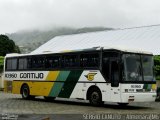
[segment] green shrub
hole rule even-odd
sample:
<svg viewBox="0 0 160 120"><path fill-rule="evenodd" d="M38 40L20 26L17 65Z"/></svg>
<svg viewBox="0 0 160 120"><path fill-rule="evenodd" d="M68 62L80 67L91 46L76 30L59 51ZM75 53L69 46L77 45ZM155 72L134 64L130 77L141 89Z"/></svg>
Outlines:
<svg viewBox="0 0 160 120"><path fill-rule="evenodd" d="M4 71L3 70L4 62L4 57L2 56L0 56L0 72Z"/></svg>
<svg viewBox="0 0 160 120"><path fill-rule="evenodd" d="M158 55L156 56L154 56L154 71L156 76L156 80L160 80L160 56Z"/></svg>

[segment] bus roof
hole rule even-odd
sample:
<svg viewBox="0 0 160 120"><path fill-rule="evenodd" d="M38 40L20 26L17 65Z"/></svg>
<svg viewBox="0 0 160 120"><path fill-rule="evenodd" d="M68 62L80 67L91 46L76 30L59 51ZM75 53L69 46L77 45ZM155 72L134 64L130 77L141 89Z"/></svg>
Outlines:
<svg viewBox="0 0 160 120"><path fill-rule="evenodd" d="M45 51L42 53L35 53L25 54L21 54L15 53L7 54L6 57L11 57L26 56L38 55L43 54L49 54L64 53L76 52L89 51L96 51L97 49L97 51L101 49L102 47L104 51L105 50L114 50L124 52L132 53L143 54L147 54L152 55L152 53L150 52L139 50L130 49L126 49L123 47L124 48L120 47L107 47L105 46L103 47L98 46L96 47L84 49L69 50L57 51L58 52L49 51Z"/></svg>

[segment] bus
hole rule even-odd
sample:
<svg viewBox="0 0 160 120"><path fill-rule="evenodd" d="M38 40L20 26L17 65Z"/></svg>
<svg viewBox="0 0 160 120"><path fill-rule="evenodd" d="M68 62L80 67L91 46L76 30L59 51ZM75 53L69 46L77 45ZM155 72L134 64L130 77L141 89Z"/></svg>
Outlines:
<svg viewBox="0 0 160 120"><path fill-rule="evenodd" d="M93 106L101 105L105 102L112 102L117 103L120 105L126 105L132 102L148 102L155 101L156 95L156 81L154 76L153 67L154 66L153 59L153 53L147 52L115 48L101 47L95 47L91 48L78 50L66 51L55 52L57 53L47 52L39 54L10 54L6 55L5 59L4 72L4 92L10 92L14 94L21 94L23 99L32 99L38 96L44 96L45 99L51 101L58 97L59 98L71 98L75 99L88 100Z"/></svg>

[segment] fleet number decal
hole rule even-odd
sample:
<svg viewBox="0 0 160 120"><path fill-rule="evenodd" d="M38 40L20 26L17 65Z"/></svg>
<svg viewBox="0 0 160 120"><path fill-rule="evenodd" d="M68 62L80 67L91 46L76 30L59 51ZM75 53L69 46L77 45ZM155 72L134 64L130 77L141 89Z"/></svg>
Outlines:
<svg viewBox="0 0 160 120"><path fill-rule="evenodd" d="M141 85L131 85L131 88L141 88Z"/></svg>
<svg viewBox="0 0 160 120"><path fill-rule="evenodd" d="M15 73L6 73L5 76L7 78L17 78L17 74Z"/></svg>
<svg viewBox="0 0 160 120"><path fill-rule="evenodd" d="M44 73L18 73L20 74L14 73L6 73L5 76L7 78L25 78L38 79L43 79L44 77Z"/></svg>

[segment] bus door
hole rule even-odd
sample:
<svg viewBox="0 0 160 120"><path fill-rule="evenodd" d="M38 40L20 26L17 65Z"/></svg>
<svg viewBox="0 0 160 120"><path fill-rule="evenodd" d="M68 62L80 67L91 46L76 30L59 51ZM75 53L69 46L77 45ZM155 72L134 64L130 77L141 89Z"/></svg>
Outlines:
<svg viewBox="0 0 160 120"><path fill-rule="evenodd" d="M111 101L115 102L119 102L120 100L120 88L119 84L120 78L119 61L118 59L112 59L111 57L110 62L110 73L111 87L111 95L110 93L111 97Z"/></svg>

